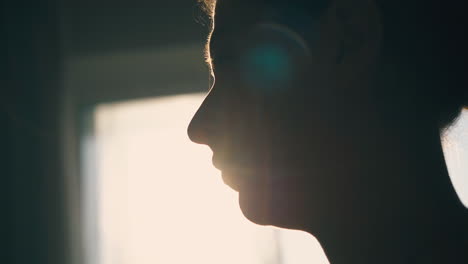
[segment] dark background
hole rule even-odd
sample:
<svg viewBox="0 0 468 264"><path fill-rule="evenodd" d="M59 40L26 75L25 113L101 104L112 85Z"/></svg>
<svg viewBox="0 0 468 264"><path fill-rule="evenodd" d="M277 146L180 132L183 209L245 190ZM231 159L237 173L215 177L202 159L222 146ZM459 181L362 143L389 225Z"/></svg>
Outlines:
<svg viewBox="0 0 468 264"><path fill-rule="evenodd" d="M104 0L17 0L1 2L1 55L0 150L2 189L2 246L1 263L45 263L49 264L80 263L80 243L72 233L80 233L79 220L80 203L76 200L80 187L79 180L72 175L79 175L77 144L80 114L86 107L101 102L160 95L193 92L205 89L205 69L202 65L202 46L206 36L206 20L194 0L138 0L126 1ZM140 85L133 90L130 83L145 79L145 83L164 80L168 83L182 73L197 80L200 85L172 91L170 85L158 87ZM154 57L159 59L166 50L172 50L165 61L152 61L152 57L145 54L160 54ZM185 65L183 61L196 61L196 71ZM173 71L163 72L166 63L171 63ZM180 47L188 52L179 52L171 47Z"/></svg>

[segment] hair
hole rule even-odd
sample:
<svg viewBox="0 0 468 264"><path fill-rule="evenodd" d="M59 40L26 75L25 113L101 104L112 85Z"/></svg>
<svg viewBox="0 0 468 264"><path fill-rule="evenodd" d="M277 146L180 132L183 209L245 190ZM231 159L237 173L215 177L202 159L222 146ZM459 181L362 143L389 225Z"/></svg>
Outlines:
<svg viewBox="0 0 468 264"><path fill-rule="evenodd" d="M386 63L397 65L399 73L398 79L408 84L391 82L395 85L389 88L395 96L409 96L419 106L423 106L425 111L435 118L441 130L448 128L457 118L460 114L462 109L468 107L468 92L464 85L468 83L460 83L465 61L468 54L459 54L465 49L467 42L463 39L465 34L460 34L466 25L459 21L465 21L464 16L463 0L458 5L453 2L445 4L440 0L375 0L381 11L384 34L384 44L382 56ZM314 14L323 13L328 8L330 0L294 0L300 4L310 6ZM214 26L215 9L217 0L198 0L211 20L209 40ZM267 4L282 6L286 3L281 0L273 0ZM211 63L209 56L209 47L207 47L207 63ZM413 83L413 87L407 87Z"/></svg>
<svg viewBox="0 0 468 264"><path fill-rule="evenodd" d="M198 0L198 2L202 4L202 9L211 17L215 16L214 15L216 3L217 0Z"/></svg>
<svg viewBox="0 0 468 264"><path fill-rule="evenodd" d="M463 38L467 19L464 19L464 6L453 1L447 4L440 0L376 0L381 12L384 36L383 49L384 62L397 65L400 82L409 82L406 85L402 83L390 89L399 89L398 94L406 96L412 96L415 103L435 118L441 130L448 128L459 116L462 109L468 105L468 92L465 86L468 82L463 81L466 55L461 53L468 42Z"/></svg>
<svg viewBox="0 0 468 264"><path fill-rule="evenodd" d="M205 62L208 67L210 75L210 77L214 78L214 73L213 68L212 59L210 55L210 42L214 29L214 23L215 9L217 0L197 0L200 5L201 5L201 9L208 15L209 22L208 27L208 34L204 49L204 54Z"/></svg>

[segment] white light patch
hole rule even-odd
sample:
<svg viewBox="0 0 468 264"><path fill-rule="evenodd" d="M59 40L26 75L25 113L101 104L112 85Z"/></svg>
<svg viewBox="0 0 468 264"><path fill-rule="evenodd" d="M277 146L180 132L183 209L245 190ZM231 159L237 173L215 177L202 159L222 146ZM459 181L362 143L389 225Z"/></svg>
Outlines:
<svg viewBox="0 0 468 264"><path fill-rule="evenodd" d="M451 179L455 189L460 199L467 208L468 206L468 111L464 109L458 121L442 136L442 140L445 158Z"/></svg>
<svg viewBox="0 0 468 264"><path fill-rule="evenodd" d="M94 124L95 159L96 168L94 193L88 191L94 200L93 209L97 208L96 219L87 219L95 224L96 252L88 256L87 264L152 264L159 263L182 264L192 263L255 264L269 263L273 264L302 263L328 263L316 239L305 233L258 226L245 219L239 209L237 193L223 184L220 174L211 164L211 152L208 147L192 143L185 133L191 118L205 96L196 94L100 105L96 108ZM292 247L296 249L294 255L303 256L304 262L290 261L286 256ZM282 242L278 232L286 234L293 232L299 238ZM300 253L296 252L302 245L307 245Z"/></svg>

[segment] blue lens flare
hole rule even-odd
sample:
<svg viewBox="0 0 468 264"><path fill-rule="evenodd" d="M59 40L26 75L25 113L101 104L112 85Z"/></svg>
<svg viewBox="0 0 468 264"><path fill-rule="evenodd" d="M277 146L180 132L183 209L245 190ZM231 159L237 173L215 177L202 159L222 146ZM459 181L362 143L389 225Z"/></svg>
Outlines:
<svg viewBox="0 0 468 264"><path fill-rule="evenodd" d="M251 86L266 91L273 91L286 86L291 79L293 70L292 69L292 61L287 50L280 46L275 44L265 43L247 51L244 58L244 72L243 77Z"/></svg>
<svg viewBox="0 0 468 264"><path fill-rule="evenodd" d="M260 92L264 94L276 94L291 88L295 77L303 62L308 59L311 55L309 43L297 32L286 25L274 23L261 23L254 26L247 37L243 41L245 45L239 54L239 63L242 82L253 91Z"/></svg>

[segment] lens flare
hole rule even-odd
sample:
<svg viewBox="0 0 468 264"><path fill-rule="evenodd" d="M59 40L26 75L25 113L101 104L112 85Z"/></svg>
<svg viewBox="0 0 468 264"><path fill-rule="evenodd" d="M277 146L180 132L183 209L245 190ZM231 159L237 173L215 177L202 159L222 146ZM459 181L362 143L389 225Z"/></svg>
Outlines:
<svg viewBox="0 0 468 264"><path fill-rule="evenodd" d="M274 93L289 88L300 61L310 56L310 51L306 42L301 35L284 25L267 23L263 23L255 26L251 31L247 40L246 48L243 49L240 62L241 68L241 78L249 87L260 90L261 92Z"/></svg>
<svg viewBox="0 0 468 264"><path fill-rule="evenodd" d="M274 87L285 85L290 80L292 72L292 66L291 59L288 53L285 49L278 45L268 43L251 49L246 55L245 61L243 64L246 70L245 71L244 77L246 81L254 86L264 90Z"/></svg>

